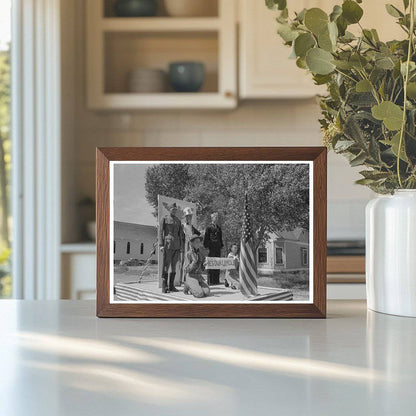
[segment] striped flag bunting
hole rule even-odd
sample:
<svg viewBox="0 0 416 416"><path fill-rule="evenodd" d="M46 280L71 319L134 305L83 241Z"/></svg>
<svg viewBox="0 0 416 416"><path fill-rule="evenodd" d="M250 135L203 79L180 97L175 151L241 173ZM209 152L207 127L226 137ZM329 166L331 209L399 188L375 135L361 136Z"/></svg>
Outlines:
<svg viewBox="0 0 416 416"><path fill-rule="evenodd" d="M252 234L250 217L248 209L248 205L247 192L245 198L244 221L243 219L242 235L240 249L240 264L239 273L240 289L243 295L247 297L258 295L257 282L257 266Z"/></svg>

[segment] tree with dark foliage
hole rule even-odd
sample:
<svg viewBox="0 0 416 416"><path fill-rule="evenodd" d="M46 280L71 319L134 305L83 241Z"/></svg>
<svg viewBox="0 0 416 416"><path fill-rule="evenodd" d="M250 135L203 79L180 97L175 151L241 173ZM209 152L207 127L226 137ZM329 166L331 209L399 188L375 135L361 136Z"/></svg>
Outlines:
<svg viewBox="0 0 416 416"><path fill-rule="evenodd" d="M257 247L267 241L271 233L281 230L292 230L298 227L309 229L309 166L305 164L193 164L183 165L157 165L148 169L146 177L147 201L157 210L157 194L188 200L196 203L198 208L197 219L200 228L204 228L210 221L210 214L215 211L219 211L221 218L221 224L226 244L240 240L243 218L244 196L247 191L249 207L252 214L252 225Z"/></svg>

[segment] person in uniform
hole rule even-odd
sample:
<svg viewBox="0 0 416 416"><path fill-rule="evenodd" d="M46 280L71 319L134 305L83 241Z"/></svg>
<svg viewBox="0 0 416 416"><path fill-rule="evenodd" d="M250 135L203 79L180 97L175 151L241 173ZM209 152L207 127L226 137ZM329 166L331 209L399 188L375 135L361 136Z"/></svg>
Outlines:
<svg viewBox="0 0 416 416"><path fill-rule="evenodd" d="M204 268L204 259L200 249L202 246L202 236L195 234L190 237L190 250L186 254L186 264L185 268L186 276L186 280L184 283L184 295L192 294L194 297L199 298L205 297L210 295L210 289L202 276L202 272Z"/></svg>
<svg viewBox="0 0 416 416"><path fill-rule="evenodd" d="M183 211L184 216L184 220L182 224L184 242L183 245L185 255L191 249L190 238L194 235L200 236L200 232L192 225L193 211L191 207L185 207ZM185 257L183 255L182 260L182 264L181 283L185 280L186 274L183 266L185 261Z"/></svg>
<svg viewBox="0 0 416 416"><path fill-rule="evenodd" d="M208 249L208 257L221 257L221 250L223 247L222 232L221 228L218 224L219 216L217 212L214 212L211 216L211 224L206 228L204 236L204 241L203 243L204 247ZM218 270L208 270L208 285L217 285L221 282L219 282L220 271Z"/></svg>
<svg viewBox="0 0 416 416"><path fill-rule="evenodd" d="M163 217L160 223L159 230L159 246L163 254L162 271L162 293L173 292L178 292L174 285L177 264L182 254L183 256L183 242L184 242L182 225L180 221L177 217L177 208L176 203L167 206L169 214Z"/></svg>

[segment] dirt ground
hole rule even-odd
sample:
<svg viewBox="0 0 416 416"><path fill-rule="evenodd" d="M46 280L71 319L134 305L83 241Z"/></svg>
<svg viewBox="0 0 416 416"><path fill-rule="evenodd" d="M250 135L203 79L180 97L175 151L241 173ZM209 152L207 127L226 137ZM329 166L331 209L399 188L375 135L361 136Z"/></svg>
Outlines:
<svg viewBox="0 0 416 416"><path fill-rule="evenodd" d="M294 300L300 300L304 301L309 299L309 271L301 271L299 272L282 272L276 273L272 276L264 276L260 275L257 283L261 286L274 287L286 289L291 289L293 292Z"/></svg>

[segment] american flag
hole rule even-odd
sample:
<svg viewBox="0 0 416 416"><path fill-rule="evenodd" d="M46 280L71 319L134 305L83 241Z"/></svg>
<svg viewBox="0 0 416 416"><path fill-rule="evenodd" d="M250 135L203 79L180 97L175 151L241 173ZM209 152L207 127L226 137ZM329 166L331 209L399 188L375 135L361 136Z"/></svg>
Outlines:
<svg viewBox="0 0 416 416"><path fill-rule="evenodd" d="M244 296L248 297L253 296L258 294L257 287L257 268L255 252L253 248L253 238L251 228L250 215L249 217L247 194L245 196L245 204L244 217L240 250L240 264L239 273L240 289Z"/></svg>

